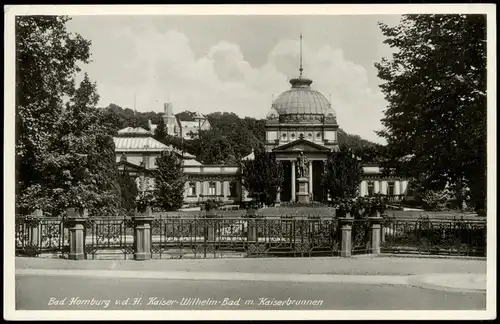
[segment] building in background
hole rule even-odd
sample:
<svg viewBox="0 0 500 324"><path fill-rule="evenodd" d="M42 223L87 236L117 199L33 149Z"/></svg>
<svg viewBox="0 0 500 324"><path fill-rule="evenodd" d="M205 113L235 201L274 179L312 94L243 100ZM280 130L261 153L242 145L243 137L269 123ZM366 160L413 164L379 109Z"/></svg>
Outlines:
<svg viewBox="0 0 500 324"><path fill-rule="evenodd" d="M166 129L166 133L169 135L178 137L186 139L191 139L195 138L198 134L199 130L210 130L210 124L207 118L200 113L195 113L191 120L182 120L176 116L173 112L173 107L172 103L165 103L163 117ZM150 121L149 126L152 135L158 126Z"/></svg>
<svg viewBox="0 0 500 324"><path fill-rule="evenodd" d="M114 139L117 166L120 172L127 172L135 181L140 192L153 190L155 183L151 172L157 168L156 160L164 150L176 152L183 162L183 169L188 178L185 187L184 200L186 204L201 202L209 199L219 201L226 204L233 204L248 200L248 195L242 188L239 173L239 167L235 165L204 165L196 160L193 155L176 149L172 146L168 146L154 139L149 131L139 127L128 127L118 131L118 135ZM253 152L247 158L253 158Z"/></svg>
<svg viewBox="0 0 500 324"><path fill-rule="evenodd" d="M301 66L299 76L290 80L291 88L278 96L267 115L265 127L266 131L265 147L267 152L275 153L277 160L283 164L284 172L284 182L280 192L278 201L296 201L298 186L296 172L296 160L299 152L303 152L309 162L308 178L309 182L308 187L312 200L323 201L325 192L321 186L321 177L329 154L338 150L337 132L339 127L337 120L336 113L327 98L319 92L311 88L312 80L303 76ZM397 177L384 176L379 165L363 165L363 179L360 185L360 196L367 196L378 194L390 195L396 199L407 191L408 180Z"/></svg>
<svg viewBox="0 0 500 324"><path fill-rule="evenodd" d="M267 152L273 152L284 168L284 181L278 194L278 202L288 201L293 202L297 200L298 180L296 174L297 167L296 160L301 151L309 161L307 176L309 195L313 201L324 201L326 192L321 186L321 178L329 154L338 150L337 132L339 128L336 113L328 99L319 92L311 88L312 80L303 76L302 55L300 61L299 76L290 80L291 88L278 96L273 102L270 110L266 117L265 130L265 147ZM176 151L183 160L184 171L188 178L186 184L185 203L199 202L208 199L213 199L228 203L234 203L248 200L248 194L242 186L239 165L204 165L194 159L195 157L185 152ZM164 145L151 137L157 126L150 124L151 131L129 127L119 131L115 140L117 159L120 170L127 170L131 175L143 179L138 183L146 183L138 190L150 190L154 184L153 179L145 180L156 167L155 160L163 150L174 150L174 147ZM384 175L379 165L365 164L363 168L363 176L360 185L360 196L370 196L376 194L383 194L397 199L407 193L408 179ZM201 130L211 129L208 121L202 114L195 114L192 121L180 121L173 113L172 104L166 102L164 117L167 134L189 139L193 138ZM242 160L255 159L254 151Z"/></svg>

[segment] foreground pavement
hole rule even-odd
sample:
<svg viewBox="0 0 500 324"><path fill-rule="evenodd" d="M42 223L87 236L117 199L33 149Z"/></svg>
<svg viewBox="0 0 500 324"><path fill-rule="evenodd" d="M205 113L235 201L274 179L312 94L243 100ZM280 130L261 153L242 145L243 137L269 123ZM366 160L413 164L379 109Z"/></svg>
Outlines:
<svg viewBox="0 0 500 324"><path fill-rule="evenodd" d="M215 309L228 310L244 309L261 310L279 309L284 310L298 309L317 310L321 309L340 310L486 310L486 262L480 260L363 257L361 258L243 259L193 260L153 260L144 262L91 260L77 261L16 258L16 310L59 310L70 309L87 310L147 309L168 310Z"/></svg>

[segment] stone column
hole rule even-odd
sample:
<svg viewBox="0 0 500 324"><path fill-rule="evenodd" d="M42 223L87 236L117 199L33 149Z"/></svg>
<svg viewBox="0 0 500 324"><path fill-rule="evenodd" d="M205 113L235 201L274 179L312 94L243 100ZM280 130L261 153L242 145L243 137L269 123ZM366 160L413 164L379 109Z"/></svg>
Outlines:
<svg viewBox="0 0 500 324"><path fill-rule="evenodd" d="M309 171L309 192L311 195L311 199L313 196L313 161L309 161L309 167L308 165Z"/></svg>
<svg viewBox="0 0 500 324"><path fill-rule="evenodd" d="M381 232L381 225L383 218L378 215L374 217L369 217L370 222L371 226L371 253L374 254L380 254Z"/></svg>
<svg viewBox="0 0 500 324"><path fill-rule="evenodd" d="M70 249L68 259L73 260L80 260L85 259L85 237L84 233L85 223L88 218L88 213L86 209L69 208L66 213L67 215L67 221L69 232L69 239Z"/></svg>
<svg viewBox="0 0 500 324"><path fill-rule="evenodd" d="M134 260L140 261L147 260L151 259L151 224L153 217L151 207L147 207L146 211L144 213L134 216Z"/></svg>
<svg viewBox="0 0 500 324"><path fill-rule="evenodd" d="M222 186L222 194L225 199L226 197L230 195L229 194L227 188L228 190L228 181L223 181Z"/></svg>
<svg viewBox="0 0 500 324"><path fill-rule="evenodd" d="M30 216L30 222L27 222L27 223L29 227L29 231L30 243L31 247L36 247L38 251L41 247L39 243L39 234L41 230L40 226L39 226L41 218L42 218L43 214L42 210L38 209L37 208Z"/></svg>
<svg viewBox="0 0 500 324"><path fill-rule="evenodd" d="M380 193L380 182L381 181L377 180L375 181L374 182L374 193L376 194Z"/></svg>
<svg viewBox="0 0 500 324"><path fill-rule="evenodd" d="M341 229L342 234L341 243L341 249L340 253L341 257L350 257L352 253L352 226L354 219L350 217L345 217L343 218L339 218Z"/></svg>
<svg viewBox="0 0 500 324"><path fill-rule="evenodd" d="M220 194L220 182L218 181L214 181L215 183L215 195L218 199L218 195Z"/></svg>
<svg viewBox="0 0 500 324"><path fill-rule="evenodd" d="M394 183L394 194L396 197L396 199L400 199L399 195L401 194L400 191L400 182L399 180L395 180Z"/></svg>
<svg viewBox="0 0 500 324"><path fill-rule="evenodd" d="M292 176L291 183L291 202L295 202L296 198L296 182L295 171L296 165L295 161L291 161L292 166L291 167L291 178Z"/></svg>
<svg viewBox="0 0 500 324"><path fill-rule="evenodd" d="M360 194L362 197L367 195L367 184L366 180L362 180L360 186Z"/></svg>
<svg viewBox="0 0 500 324"><path fill-rule="evenodd" d="M215 240L215 232L216 222L212 217L208 217L204 219L206 228L206 233L207 233L206 237L206 241L210 242L214 242Z"/></svg>
<svg viewBox="0 0 500 324"><path fill-rule="evenodd" d="M388 182L384 180L382 181L381 182L381 194L387 195L387 192Z"/></svg>
<svg viewBox="0 0 500 324"><path fill-rule="evenodd" d="M248 219L247 222L248 226L247 227L247 241L250 242L256 242L257 240L257 228L256 223L255 216L252 217L252 216L247 215L247 217L251 217L251 219Z"/></svg>

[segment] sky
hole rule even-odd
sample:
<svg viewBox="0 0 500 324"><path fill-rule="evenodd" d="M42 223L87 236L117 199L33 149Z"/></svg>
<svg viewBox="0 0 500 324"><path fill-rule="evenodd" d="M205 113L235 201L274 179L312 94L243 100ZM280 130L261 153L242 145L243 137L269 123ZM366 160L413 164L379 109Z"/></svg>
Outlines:
<svg viewBox="0 0 500 324"><path fill-rule="evenodd" d="M99 106L107 106L112 103L142 112L152 111L163 112L163 102L171 102L175 113L187 110L200 112L204 114L218 111L235 113L241 117L265 118L273 99L290 88L289 79L299 75L300 35L303 34L303 75L313 80L312 88L319 91L330 100L340 126L347 132L381 144L386 142L374 133L382 128L380 120L387 104L379 88L380 82L374 64L393 52L388 45L383 44L384 38L377 24L380 21L394 26L400 19L399 15L283 16L141 16L74 16L68 24L68 31L79 33L91 42L92 62L81 67L97 85L100 98Z"/></svg>

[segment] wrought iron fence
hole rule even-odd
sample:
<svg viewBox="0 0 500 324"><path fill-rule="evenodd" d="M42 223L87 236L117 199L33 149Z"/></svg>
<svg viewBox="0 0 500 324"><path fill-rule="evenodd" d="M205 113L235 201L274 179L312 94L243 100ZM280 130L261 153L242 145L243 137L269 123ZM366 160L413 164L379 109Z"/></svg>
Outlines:
<svg viewBox="0 0 500 324"><path fill-rule="evenodd" d="M84 223L84 250L86 259L123 257L125 259L133 257L134 249L134 222L132 218L128 217L91 217Z"/></svg>
<svg viewBox="0 0 500 324"><path fill-rule="evenodd" d="M69 253L69 233L65 223L66 219L61 217L53 218L42 218L26 216L16 216L15 223L16 255L23 256L37 256L47 254L58 256L62 256Z"/></svg>
<svg viewBox="0 0 500 324"><path fill-rule="evenodd" d="M329 255L339 255L341 236L337 220L329 219L312 219L280 218L271 219L261 218L162 218L153 220L151 227L152 258L207 258L230 257L300 256Z"/></svg>
<svg viewBox="0 0 500 324"><path fill-rule="evenodd" d="M369 220L365 219L354 219L352 226L352 254L360 254L369 253L371 249L371 225Z"/></svg>
<svg viewBox="0 0 500 324"><path fill-rule="evenodd" d="M486 254L486 221L482 220L469 220L457 219L449 220L422 218L412 220L406 219L386 218L382 224L381 243L381 251L388 253L446 254L451 255L480 256L484 257Z"/></svg>

